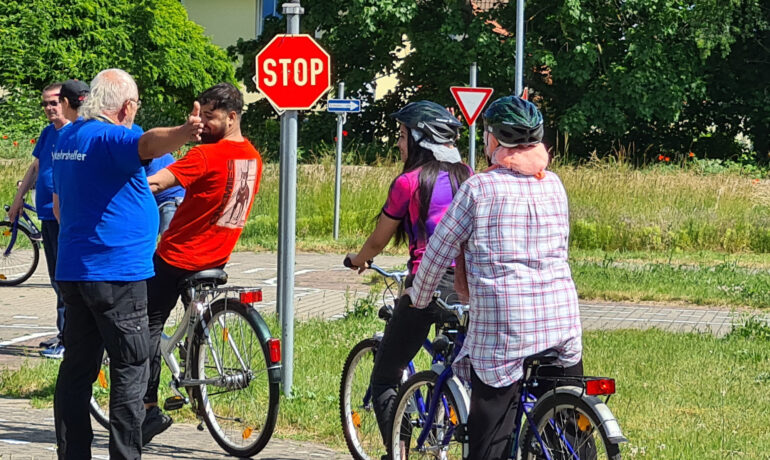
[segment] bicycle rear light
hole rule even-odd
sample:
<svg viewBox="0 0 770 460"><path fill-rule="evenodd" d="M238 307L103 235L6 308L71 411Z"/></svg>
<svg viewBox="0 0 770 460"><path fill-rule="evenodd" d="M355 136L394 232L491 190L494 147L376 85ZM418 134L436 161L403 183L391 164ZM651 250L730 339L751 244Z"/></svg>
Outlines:
<svg viewBox="0 0 770 460"><path fill-rule="evenodd" d="M263 300L262 296L262 292L260 288L260 290L240 292L240 302L249 304L257 302L261 302Z"/></svg>
<svg viewBox="0 0 770 460"><path fill-rule="evenodd" d="M267 341L269 353L270 361L273 363L277 363L281 361L281 348L280 339L272 338Z"/></svg>
<svg viewBox="0 0 770 460"><path fill-rule="evenodd" d="M594 380L590 380L586 381L586 394L595 396L600 395L609 395L615 393L615 383L614 379L598 379Z"/></svg>

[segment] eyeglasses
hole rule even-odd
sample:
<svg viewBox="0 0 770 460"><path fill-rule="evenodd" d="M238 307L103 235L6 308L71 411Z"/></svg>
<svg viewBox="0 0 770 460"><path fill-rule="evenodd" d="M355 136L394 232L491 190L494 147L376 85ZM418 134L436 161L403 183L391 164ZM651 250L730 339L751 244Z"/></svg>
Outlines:
<svg viewBox="0 0 770 460"><path fill-rule="evenodd" d="M142 105L141 100L137 99L136 100L132 99L129 99L129 101L135 103L137 106L137 110L141 108Z"/></svg>
<svg viewBox="0 0 770 460"><path fill-rule="evenodd" d="M43 101L40 103L41 107L45 108L49 106L55 107L59 105L59 101L58 100L55 100L51 101Z"/></svg>

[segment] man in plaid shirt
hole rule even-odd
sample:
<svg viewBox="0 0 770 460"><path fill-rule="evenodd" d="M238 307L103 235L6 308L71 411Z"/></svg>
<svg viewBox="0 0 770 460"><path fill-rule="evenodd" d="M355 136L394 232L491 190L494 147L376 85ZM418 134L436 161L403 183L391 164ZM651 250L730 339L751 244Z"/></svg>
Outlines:
<svg viewBox="0 0 770 460"><path fill-rule="evenodd" d="M518 402L516 398L524 358L551 348L558 350L560 367L552 370L560 375L582 375L582 335L577 295L568 263L568 203L564 187L556 174L546 171L548 156L542 144L543 125L542 116L534 104L514 96L497 99L484 113L485 152L492 167L462 184L429 242L409 295L415 308L426 308L446 268L462 252L465 258L470 306L470 324L466 340L454 366L456 373L472 383L468 428L470 459L490 459L507 458L506 446L515 422L513 418ZM544 393L547 389L542 381L539 393Z"/></svg>

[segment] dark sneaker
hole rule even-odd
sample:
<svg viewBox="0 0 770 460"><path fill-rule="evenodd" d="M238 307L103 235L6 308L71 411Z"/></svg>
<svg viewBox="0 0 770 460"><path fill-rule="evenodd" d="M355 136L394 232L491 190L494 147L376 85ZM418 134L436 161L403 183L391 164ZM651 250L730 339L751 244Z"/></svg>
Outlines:
<svg viewBox="0 0 770 460"><path fill-rule="evenodd" d="M40 355L46 358L53 359L62 359L63 357L65 347L59 344L54 346L41 351L40 350Z"/></svg>
<svg viewBox="0 0 770 460"><path fill-rule="evenodd" d="M44 341L39 343L39 347L42 348L50 348L59 344L60 340L57 336L54 336Z"/></svg>
<svg viewBox="0 0 770 460"><path fill-rule="evenodd" d="M142 426L142 445L145 446L157 435L169 428L173 424L173 419L169 416L160 411L159 407L154 406L146 410L146 414Z"/></svg>

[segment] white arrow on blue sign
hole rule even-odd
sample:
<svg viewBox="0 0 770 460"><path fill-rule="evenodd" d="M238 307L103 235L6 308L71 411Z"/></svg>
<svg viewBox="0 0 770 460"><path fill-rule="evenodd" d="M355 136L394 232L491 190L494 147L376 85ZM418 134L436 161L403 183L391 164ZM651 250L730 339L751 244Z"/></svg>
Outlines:
<svg viewBox="0 0 770 460"><path fill-rule="evenodd" d="M329 99L327 102L327 111L332 112L361 112L361 101L357 99Z"/></svg>

